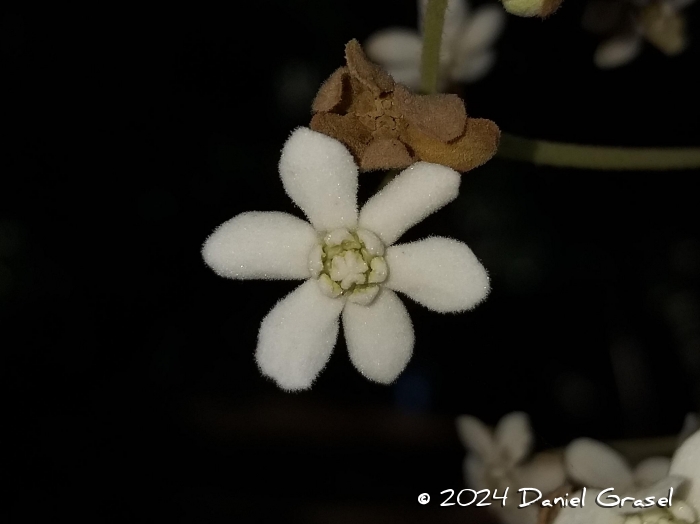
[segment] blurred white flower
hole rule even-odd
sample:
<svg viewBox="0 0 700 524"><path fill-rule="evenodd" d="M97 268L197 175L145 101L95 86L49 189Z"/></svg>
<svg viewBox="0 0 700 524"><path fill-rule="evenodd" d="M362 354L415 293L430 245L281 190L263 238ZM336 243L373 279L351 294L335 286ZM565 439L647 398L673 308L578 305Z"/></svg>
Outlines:
<svg viewBox="0 0 700 524"><path fill-rule="evenodd" d="M666 55L675 56L684 51L687 45L685 19L681 11L695 0L593 0L587 4L583 19L583 25L588 30L606 36L594 53L594 62L600 69L611 69L627 64L636 58L641 52L644 39Z"/></svg>
<svg viewBox="0 0 700 524"><path fill-rule="evenodd" d="M565 450L565 466L569 477L580 485L588 487L605 489L613 486L618 493L631 493L651 486L668 476L671 462L670 458L658 456L645 459L633 469L622 455L602 442L587 438L579 438L570 443Z"/></svg>
<svg viewBox="0 0 700 524"><path fill-rule="evenodd" d="M358 169L350 152L339 141L304 127L294 131L283 148L279 169L285 191L306 215L309 222L281 212L246 212L235 217L218 227L203 245L203 260L221 276L238 279L307 279L299 287L282 299L262 321L255 358L261 371L285 390L308 389L328 360L337 340L340 314L352 364L369 380L390 384L406 366L413 352L414 334L408 312L394 291L399 291L436 312L459 312L474 308L491 290L487 273L470 249L463 242L435 236L407 244L394 244L405 231L457 197L461 177L458 172L441 165L419 162L403 171L357 211Z"/></svg>
<svg viewBox="0 0 700 524"><path fill-rule="evenodd" d="M470 14L467 0L449 0L445 17L441 50L441 74L439 79L441 91L451 82L473 83L485 76L495 63L497 53L491 48L502 32L506 16L502 6L495 4L482 6ZM416 30L403 28L386 28L371 35L363 46L368 56L386 68L396 81L416 91L420 88L420 68L422 41L420 33ZM418 0L419 23L422 27L422 16L425 11L427 0Z"/></svg>
<svg viewBox="0 0 700 524"><path fill-rule="evenodd" d="M608 508L599 506L593 502L601 491L597 489L590 489L587 494L588 503L584 507L578 508L567 507L562 509L558 516L554 519L554 524L697 524L700 513L700 431L689 438L675 453L667 476L657 481L653 486L624 494L639 499L651 496L658 498L668 496L669 488L674 488L673 504L669 507L634 508L628 503L623 507ZM633 482L629 468L619 457L614 458L609 452L599 446L589 448L586 454L589 459L595 460L595 464L588 465L582 470L583 464L578 463L579 473L583 472L599 486L615 487L617 496L624 496L613 482L631 487ZM579 492L572 496L581 496ZM592 453L595 448L598 452Z"/></svg>
<svg viewBox="0 0 700 524"><path fill-rule="evenodd" d="M504 416L492 430L477 418L465 415L456 419L458 433L462 442L469 452L464 463L465 478L467 485L477 490L483 489L498 490L498 495L502 496L506 487L509 487L509 496L519 496L516 490L526 487L536 488L547 494L565 483L565 472L561 457L553 453L538 453L528 460L533 446L533 435L528 415L522 412L514 412ZM490 507L501 520L509 524L535 524L537 520L537 510L534 505L523 508L511 505L492 504Z"/></svg>

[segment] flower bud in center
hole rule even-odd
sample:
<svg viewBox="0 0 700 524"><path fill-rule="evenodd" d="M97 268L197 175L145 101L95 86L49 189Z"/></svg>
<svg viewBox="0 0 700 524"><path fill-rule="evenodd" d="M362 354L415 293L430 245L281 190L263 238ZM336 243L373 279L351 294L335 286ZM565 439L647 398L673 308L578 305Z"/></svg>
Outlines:
<svg viewBox="0 0 700 524"><path fill-rule="evenodd" d="M379 284L387 279L388 269L384 256L384 245L375 234L367 230L361 229L351 232L343 227L327 233L321 242L314 247L309 255L309 269L313 278L316 278L323 293L334 298L343 296L352 302L368 306L375 298L379 290Z"/></svg>

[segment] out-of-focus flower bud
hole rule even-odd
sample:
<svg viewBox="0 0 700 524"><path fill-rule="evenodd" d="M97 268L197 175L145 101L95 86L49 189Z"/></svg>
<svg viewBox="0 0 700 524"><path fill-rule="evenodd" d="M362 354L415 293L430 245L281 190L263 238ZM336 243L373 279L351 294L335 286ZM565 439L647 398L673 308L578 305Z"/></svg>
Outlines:
<svg viewBox="0 0 700 524"><path fill-rule="evenodd" d="M514 15L524 17L546 17L552 14L561 4L563 0L502 0L503 5L507 12Z"/></svg>

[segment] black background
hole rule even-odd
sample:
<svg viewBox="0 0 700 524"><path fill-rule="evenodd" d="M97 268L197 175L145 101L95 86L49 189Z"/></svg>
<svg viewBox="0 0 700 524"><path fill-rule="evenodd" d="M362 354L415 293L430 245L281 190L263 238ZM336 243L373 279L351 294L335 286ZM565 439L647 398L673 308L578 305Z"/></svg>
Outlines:
<svg viewBox="0 0 700 524"><path fill-rule="evenodd" d="M4 392L1 472L10 482L1 508L8 522L52 522L62 515L75 521L122 522L161 519L189 522L472 522L489 517L469 510L438 508L439 490L462 487L463 450L454 431L453 417L469 412L492 424L509 411L521 408L531 415L540 449L561 446L578 436L612 439L676 434L687 411L697 410L700 399L700 232L697 219L696 171L615 173L544 168L498 159L464 175L459 199L406 234L408 240L439 233L467 242L490 272L494 291L486 302L468 315L439 315L406 301L418 337L413 360L396 383L388 387L368 382L351 366L342 340L311 391L288 395L259 375L253 357L259 320L295 282L235 282L217 277L200 259L200 245L216 225L245 210L281 210L298 214L279 184L276 167L283 142L295 127L308 124L310 101L319 83L343 62L343 44L389 25L416 27L414 2L301 0L259 1L209 11L168 5L156 10L97 4L82 9L9 9L2 14L3 164L0 192L0 379ZM496 121L502 130L534 138L636 146L698 145L698 42L679 58L667 58L647 44L640 59L617 71L597 71L591 62L596 40L579 28L583 3L570 0L547 21L510 17L493 74L464 90L468 113ZM361 178L361 197L371 195L382 175L368 173ZM415 497L425 491L434 496L429 506L419 506ZM697 28L697 7L689 8L690 32Z"/></svg>

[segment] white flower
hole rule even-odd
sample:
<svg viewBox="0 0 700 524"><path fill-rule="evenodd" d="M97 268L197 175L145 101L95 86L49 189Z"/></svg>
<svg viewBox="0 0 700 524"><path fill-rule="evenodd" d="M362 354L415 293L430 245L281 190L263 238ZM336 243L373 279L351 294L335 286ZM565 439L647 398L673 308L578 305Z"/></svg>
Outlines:
<svg viewBox="0 0 700 524"><path fill-rule="evenodd" d="M460 312L473 308L487 296L490 286L486 271L466 244L448 238L434 237L406 244L394 244L405 231L457 197L461 175L446 166L421 162L407 168L357 211L358 170L351 154L339 141L304 127L294 131L283 148L279 169L285 191L307 216L309 223L282 212L247 212L236 216L216 229L203 246L203 259L221 276L239 279L307 279L301 285L280 301L261 322L255 359L261 371L285 390L307 389L328 361L337 339L340 315L351 361L366 378L381 383L391 383L405 367L413 353L414 335L408 312L394 291L398 291L437 312Z"/></svg>
<svg viewBox="0 0 700 524"><path fill-rule="evenodd" d="M674 56L684 51L687 45L684 15L680 12L695 0L642 0L618 1L593 0L587 5L583 20L584 27L591 31L610 35L597 48L594 55L594 62L600 69L611 69L627 64L639 56L645 39L667 56Z"/></svg>
<svg viewBox="0 0 700 524"><path fill-rule="evenodd" d="M580 438L570 443L567 447L565 453L565 464L568 476L582 486L605 489L613 486L617 492L629 494L651 486L668 476L671 460L666 457L657 456L646 459L632 469L625 458L619 453L602 442L587 438Z"/></svg>
<svg viewBox="0 0 700 524"><path fill-rule="evenodd" d="M600 489L589 489L587 495L587 504L582 508L563 508L553 524L695 524L699 522L700 498L700 431L691 436L676 452L671 462L669 471L649 488L634 490L638 467L633 474L622 458L610 450L606 450L598 443L585 452L580 451L590 444L577 444L578 450L572 456L567 448L567 460L573 459L579 476L588 477L588 484L606 488L615 487L615 494L619 496L630 496L640 499L652 496L656 499L668 496L670 488L674 488L673 504L668 508L654 507L645 509L631 507L629 502L623 507L605 508L596 504L595 500L599 493ZM578 491L573 497L580 496ZM657 475L662 471L659 467Z"/></svg>
<svg viewBox="0 0 700 524"><path fill-rule="evenodd" d="M533 444L533 437L528 415L522 412L513 412L503 417L493 431L476 418L464 415L457 418L457 429L461 440L469 452L464 462L464 471L467 484L476 490L483 489L498 490L498 495L502 496L506 487L510 488L508 497L519 496L516 490L526 487L536 488L545 493L551 492L561 486L565 480L565 473L561 458L554 453L540 453L528 460ZM533 505L522 509L512 505L503 507L494 503L491 507L502 521L512 524L534 524L537 520L537 510Z"/></svg>
<svg viewBox="0 0 700 524"><path fill-rule="evenodd" d="M500 5L488 5L480 7L470 14L467 0L449 0L445 18L441 51L441 89L449 82L474 82L485 76L495 63L496 56L491 47L500 35L505 23L505 13ZM364 49L369 57L386 68L396 81L416 90L420 89L420 67L422 44L421 36L418 31L402 28L388 28L371 35L364 45ZM421 20L428 0L419 0L418 10Z"/></svg>

